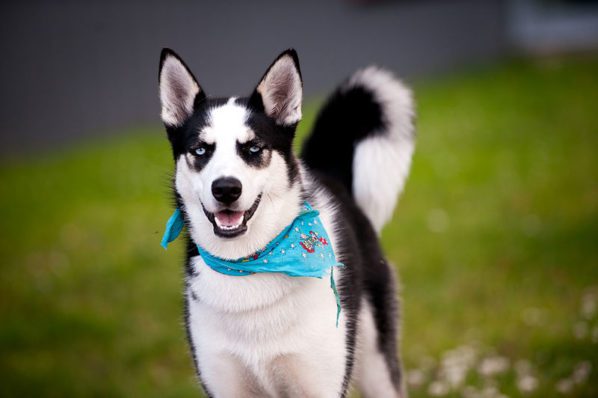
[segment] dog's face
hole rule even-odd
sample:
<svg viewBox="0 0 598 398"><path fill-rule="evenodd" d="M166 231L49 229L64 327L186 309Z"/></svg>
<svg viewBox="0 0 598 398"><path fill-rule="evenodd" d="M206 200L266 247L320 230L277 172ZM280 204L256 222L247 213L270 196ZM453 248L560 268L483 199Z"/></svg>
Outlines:
<svg viewBox="0 0 598 398"><path fill-rule="evenodd" d="M277 220L286 222L284 214L298 205L299 197L296 181L298 170L297 162L292 153L292 142L297 124L301 117L302 83L296 53L291 50L282 53L269 68L251 95L246 98L209 99L188 68L176 54L169 50L163 50L160 66L160 97L162 105L162 115L172 147L176 165L175 188L191 223L191 233L195 241L208 249L218 252L231 241L245 243L248 252L266 241L279 226ZM254 234L253 240L246 236Z"/></svg>

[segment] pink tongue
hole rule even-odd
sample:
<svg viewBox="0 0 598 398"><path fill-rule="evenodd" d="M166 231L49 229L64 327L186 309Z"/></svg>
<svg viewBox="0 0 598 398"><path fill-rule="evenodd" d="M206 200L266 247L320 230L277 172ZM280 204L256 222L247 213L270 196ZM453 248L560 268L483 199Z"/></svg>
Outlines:
<svg viewBox="0 0 598 398"><path fill-rule="evenodd" d="M230 226L235 226L241 223L244 212L240 211L220 211L215 214L216 218L217 218L221 225Z"/></svg>

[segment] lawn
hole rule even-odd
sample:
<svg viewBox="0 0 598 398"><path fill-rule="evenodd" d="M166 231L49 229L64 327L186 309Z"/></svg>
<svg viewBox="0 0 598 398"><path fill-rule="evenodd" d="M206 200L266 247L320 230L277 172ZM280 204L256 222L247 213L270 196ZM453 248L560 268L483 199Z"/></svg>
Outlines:
<svg viewBox="0 0 598 398"><path fill-rule="evenodd" d="M518 60L415 83L418 106L418 142L411 175L394 218L382 234L385 251L399 270L402 281L403 319L402 350L411 397L597 397L598 393L598 141L598 56L528 61ZM166 252L158 246L163 226L170 212L169 181L172 161L164 134L159 128L143 128L51 153L4 161L0 164L0 397L192 397L198 394L182 325L182 246L179 242ZM304 135L313 117L316 100L307 105L300 135Z"/></svg>

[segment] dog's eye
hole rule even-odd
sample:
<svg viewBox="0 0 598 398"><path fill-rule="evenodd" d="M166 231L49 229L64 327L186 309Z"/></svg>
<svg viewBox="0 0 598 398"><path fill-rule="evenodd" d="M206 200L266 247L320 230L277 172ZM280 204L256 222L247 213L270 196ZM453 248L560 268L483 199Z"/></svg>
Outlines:
<svg viewBox="0 0 598 398"><path fill-rule="evenodd" d="M201 156L205 155L206 151L206 148L204 147L197 147L199 148L195 149L195 154L199 156Z"/></svg>
<svg viewBox="0 0 598 398"><path fill-rule="evenodd" d="M251 145L253 146L249 147L249 152L253 154L258 154L263 149L260 146L256 145Z"/></svg>

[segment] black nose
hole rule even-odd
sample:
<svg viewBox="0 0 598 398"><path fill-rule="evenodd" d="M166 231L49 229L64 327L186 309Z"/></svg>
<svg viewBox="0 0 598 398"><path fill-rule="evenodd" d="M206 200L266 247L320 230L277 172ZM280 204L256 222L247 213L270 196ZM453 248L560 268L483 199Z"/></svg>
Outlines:
<svg viewBox="0 0 598 398"><path fill-rule="evenodd" d="M237 179L233 177L223 177L215 180L212 184L212 193L215 199L222 203L226 204L230 204L236 200L241 196L242 190L242 186L241 182Z"/></svg>

